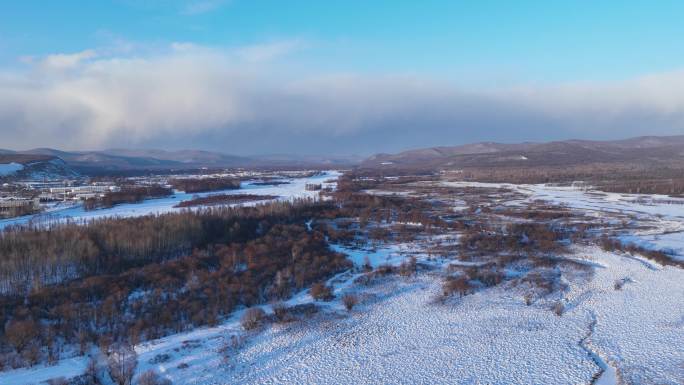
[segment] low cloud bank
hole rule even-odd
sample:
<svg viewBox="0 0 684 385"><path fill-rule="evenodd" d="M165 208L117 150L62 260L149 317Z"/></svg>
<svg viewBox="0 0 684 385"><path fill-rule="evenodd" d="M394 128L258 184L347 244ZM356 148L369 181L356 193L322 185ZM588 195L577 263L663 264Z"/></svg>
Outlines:
<svg viewBox="0 0 684 385"><path fill-rule="evenodd" d="M204 148L236 153L367 153L398 150L411 147L455 144L482 140L505 141L540 140L567 138L615 138L639 135L684 134L684 72L664 73L621 82L479 90L461 88L451 83L413 76L310 72L284 64L289 53L306 45L299 41L281 41L260 45L224 50L179 43L154 52L120 55L93 50L26 59L24 69L0 72L0 132L2 147L19 148L46 146L70 149L121 146L149 147Z"/></svg>

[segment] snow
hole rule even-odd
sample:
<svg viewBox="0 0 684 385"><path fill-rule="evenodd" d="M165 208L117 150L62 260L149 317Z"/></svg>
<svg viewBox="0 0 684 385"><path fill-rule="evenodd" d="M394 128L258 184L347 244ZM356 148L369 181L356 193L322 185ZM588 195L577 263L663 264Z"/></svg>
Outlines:
<svg viewBox="0 0 684 385"><path fill-rule="evenodd" d="M509 206L541 200L575 209L580 210L600 220L606 220L609 215L620 215L639 222L647 227L618 237L624 241L634 243L649 249L660 250L668 253L675 259L684 260L684 198L675 198L663 195L609 193L562 186L544 185L517 185L504 183L456 182L443 182L446 186L459 187L507 188L526 195L522 201L508 201Z"/></svg>
<svg viewBox="0 0 684 385"><path fill-rule="evenodd" d="M53 366L40 365L30 368L19 369L0 373L0 384L5 385L39 384L55 378L63 377L68 379L83 374L86 368L87 362L86 358L82 357L74 357L76 358L63 359L59 361L57 365Z"/></svg>
<svg viewBox="0 0 684 385"><path fill-rule="evenodd" d="M405 254L403 254L400 245L390 245L372 250L359 248L350 248L339 245L331 245L333 250L339 252L346 254L356 267L360 267L364 265L366 258L367 258L373 268L384 265L398 266L401 262L405 260Z"/></svg>
<svg viewBox="0 0 684 385"><path fill-rule="evenodd" d="M676 384L681 383L683 373L681 366L684 360L684 270L670 266L653 270L636 260L620 255L604 252L596 247L578 251L587 255L589 259L605 266L596 270L594 279L586 283L573 285L567 298L571 306L576 306L575 312L585 309L594 313L597 321L590 343L605 361L616 367L624 383L643 383ZM613 288L615 281L630 278L620 291Z"/></svg>
<svg viewBox="0 0 684 385"><path fill-rule="evenodd" d="M318 191L306 191L305 187L306 183L321 183L327 180L336 178L341 174L336 171L328 171L319 175L307 178L297 178L289 180L291 183L279 185L257 185L252 181L244 182L239 190L214 191L205 193L192 194L176 191L173 196L162 198L146 200L140 203L117 205L111 208L87 211L80 205L48 211L48 215L41 214L0 220L0 229L10 225L24 225L30 222L43 219L51 222L55 221L62 222L69 220L84 221L107 217L132 217L181 211L185 209L173 207L180 202L193 199L196 195L200 197L221 194L236 194L275 195L280 200L290 200L298 198L314 197L318 195ZM254 201L237 205L255 205Z"/></svg>
<svg viewBox="0 0 684 385"><path fill-rule="evenodd" d="M0 176L5 176L13 174L24 169L24 165L17 163L13 162L11 163L6 163L0 164Z"/></svg>
<svg viewBox="0 0 684 385"><path fill-rule="evenodd" d="M646 249L655 250L660 250L670 255L675 259L684 261L684 235L681 231L675 233L651 234L653 235L637 233L639 235L625 235L619 237L623 243L635 244Z"/></svg>
<svg viewBox="0 0 684 385"><path fill-rule="evenodd" d="M325 316L306 325L275 326L258 335L238 354L231 369L226 368L221 380L213 378L201 383L273 384L282 383L336 384L341 383L463 383L509 384L514 383L588 383L601 366L604 371L596 384L616 384L618 375L629 383L679 384L684 353L681 349L683 321L681 311L684 307L684 271L672 267L652 271L635 260L593 248L575 250L577 257L599 265L593 280L574 282L566 294L567 312L560 318L550 310L548 301L540 301L528 307L523 303L520 293L508 287L482 291L451 304L439 305L434 300L440 290L438 282L429 276L407 281L389 280L367 290L364 294L375 299L359 306L349 317ZM597 324L586 341L595 354L602 359L600 367L579 343L594 318ZM614 281L627 276L635 280L618 291L613 288ZM664 292L672 293L667 300L658 300Z"/></svg>
<svg viewBox="0 0 684 385"><path fill-rule="evenodd" d="M608 253L594 247L575 249L576 258L598 265L592 280L572 281L565 295L567 313L558 318L550 309L551 300L540 300L529 306L525 305L520 291L507 287L485 290L443 305L434 301L440 290L439 281L428 275L410 279L388 279L380 284L362 288L359 294L365 298L349 315L330 303L330 310L305 324L273 325L254 335L248 335L246 345L226 361L218 350L233 335L241 334L238 312L220 326L198 329L138 345L139 363L138 374L152 368L178 384L264 384L297 383L335 384L344 383L455 383L459 384L564 383L588 383L600 367L591 356L600 356L605 370L596 384L637 383L679 384L681 379L681 363L684 359L682 330L684 326L684 270L668 267L652 270L625 255ZM75 373L84 368L86 358L60 361L57 366L11 371L0 374L0 384L22 384ZM593 319L596 323L586 342L593 353L588 355L580 343ZM628 277L632 280L619 291L612 288L615 280ZM303 291L287 304L312 302ZM168 353L169 361L152 364L154 356ZM347 274L344 284L354 279ZM186 369L177 367L183 363L190 366Z"/></svg>
<svg viewBox="0 0 684 385"><path fill-rule="evenodd" d="M569 286L561 295L566 309L562 316L556 316L550 307L561 297L557 294L537 300L528 307L523 299L524 289L506 284L443 303L435 300L441 291L440 280L432 271L413 278L389 277L374 285L360 286L353 283L366 256L374 267L384 264L398 265L409 255L415 255L420 262L443 268L458 261L429 259L416 244L383 245L371 249L354 249L333 244L335 250L348 254L357 268L339 274L328 281L338 297L348 292L356 292L362 300L350 313L345 312L338 300L330 303L316 302L324 311L306 323L273 324L254 334L244 334L239 325L240 310L216 327L200 328L138 345L139 363L137 374L152 368L177 384L271 384L294 383L337 384L343 383L400 384L453 383L458 384L509 384L513 383L562 384L592 383L592 377L600 373L594 384L681 384L684 376L684 269L661 265L627 254L606 252L597 247L576 246L569 257L594 267L591 277L577 277L565 270L562 278ZM603 219L607 213L634 216L636 222L648 224L649 228L626 233L622 237L659 247L666 245L680 254L684 219L679 206L656 202L661 197L635 197L623 194L602 194L549 186L513 186L516 191L526 192L524 202L542 199L566 204ZM60 360L56 366L0 372L0 384L25 384L61 376L69 377L85 367L86 358ZM219 349L234 335L246 335L246 345L225 361ZM291 305L314 302L305 289L285 303ZM152 364L153 357L169 354L169 361ZM615 281L626 281L619 291L614 288ZM185 369L179 368L180 363L190 365Z"/></svg>
<svg viewBox="0 0 684 385"><path fill-rule="evenodd" d="M440 289L433 279L419 279L412 282L383 285L374 293L379 300L355 311L352 316L341 320L325 320L303 327L272 328L261 335L239 355L237 368L224 383L259 384L292 383L310 383L323 384L356 383L380 384L389 383L487 383L491 384L528 383L557 383L561 379L588 379L594 371L592 362L578 345L569 341L577 340L582 332L581 326L557 317L548 310L526 306L502 292L477 294L466 298L456 306L440 306L433 302ZM558 366L559 361L574 364ZM246 366L249 361L258 364Z"/></svg>

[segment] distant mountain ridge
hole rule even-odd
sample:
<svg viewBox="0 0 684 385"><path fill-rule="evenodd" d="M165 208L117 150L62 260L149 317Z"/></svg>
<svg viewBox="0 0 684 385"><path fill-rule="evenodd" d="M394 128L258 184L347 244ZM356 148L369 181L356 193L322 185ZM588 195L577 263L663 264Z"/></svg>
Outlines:
<svg viewBox="0 0 684 385"><path fill-rule="evenodd" d="M539 143L528 142L513 144L486 142L447 147L434 147L406 151L395 154L377 154L360 163L360 168L409 169L443 169L509 167L568 166L574 166L586 164L634 163L656 165L684 165L684 135L663 137L647 136L611 141L570 140Z"/></svg>
<svg viewBox="0 0 684 385"><path fill-rule="evenodd" d="M56 172L55 176L61 175L68 176L75 173L90 174L101 174L134 171L188 170L206 168L212 169L227 168L310 167L312 168L350 166L360 160L352 157L325 157L289 155L255 156L248 157L231 155L215 152L199 150L183 150L171 151L155 149L112 149L92 151L65 151L49 148L37 148L25 151L0 150L0 164L17 163L26 165L32 162L38 162L63 161L65 169L62 173Z"/></svg>
<svg viewBox="0 0 684 385"><path fill-rule="evenodd" d="M53 176L96 175L111 173L132 172L179 171L206 168L212 169L227 168L342 168L354 166L364 169L380 169L391 170L406 169L431 171L482 168L532 168L545 166L558 167L573 167L591 164L616 164L655 167L684 168L684 135L676 136L645 136L612 141L570 140L546 142L532 142L512 143L483 142L454 146L444 146L416 149L393 154L377 154L364 160L351 156L317 156L280 154L253 156L238 156L203 150L113 149L90 151L65 151L49 148L39 148L23 151L0 149L0 164L18 163L27 166L18 176L33 175Z"/></svg>
<svg viewBox="0 0 684 385"><path fill-rule="evenodd" d="M9 169L9 172L5 171L0 173L0 179L14 178L39 179L48 178L50 179L74 177L80 175L73 169L62 159L56 156L40 154L18 153L7 150L0 150L0 167L6 170Z"/></svg>

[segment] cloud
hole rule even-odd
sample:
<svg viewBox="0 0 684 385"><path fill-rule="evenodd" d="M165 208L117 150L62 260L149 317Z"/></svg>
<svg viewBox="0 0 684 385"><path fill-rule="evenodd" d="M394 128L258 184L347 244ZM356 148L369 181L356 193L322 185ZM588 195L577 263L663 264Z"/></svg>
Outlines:
<svg viewBox="0 0 684 385"><path fill-rule="evenodd" d="M69 54L65 54L61 53L48 55L41 59L37 64L45 70L54 70L61 71L74 68L86 60L96 58L97 54L95 50L85 50L80 52ZM29 62L33 61L31 58Z"/></svg>
<svg viewBox="0 0 684 385"><path fill-rule="evenodd" d="M35 59L24 71L0 71L0 134L3 146L17 148L44 146L64 148L101 148L113 146L203 148L235 153L369 153L423 146L455 144L480 140L513 141L571 138L612 138L646 134L684 134L684 71L658 74L622 82L574 84L482 90L461 88L449 82L416 76L291 71L280 65L279 57L301 46L300 42L285 41L232 49L221 49L177 42L163 50L133 55L98 55L99 49Z"/></svg>

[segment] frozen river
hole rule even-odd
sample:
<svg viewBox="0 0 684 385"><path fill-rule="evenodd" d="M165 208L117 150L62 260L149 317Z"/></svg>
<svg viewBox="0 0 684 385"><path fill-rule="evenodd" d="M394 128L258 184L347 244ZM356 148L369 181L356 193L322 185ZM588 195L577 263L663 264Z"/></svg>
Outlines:
<svg viewBox="0 0 684 385"><path fill-rule="evenodd" d="M54 209L44 213L8 219L0 220L0 229L13 225L25 225L31 222L44 221L54 222L65 221L87 221L99 218L110 217L132 217L165 213L184 210L176 207L180 202L193 199L196 195L200 197L221 194L242 194L247 193L257 195L277 195L279 200L289 200L299 198L313 197L317 195L318 191L306 191L305 187L306 183L317 183L321 184L330 179L335 179L341 174L336 171L327 171L322 174L306 178L281 179L289 184L271 185L261 185L255 184L256 180L243 182L241 188L237 190L226 190L189 194L178 190L171 196L163 198L149 199L140 203L116 205L110 208L86 211L81 204ZM240 205L247 205L255 203L244 203Z"/></svg>

